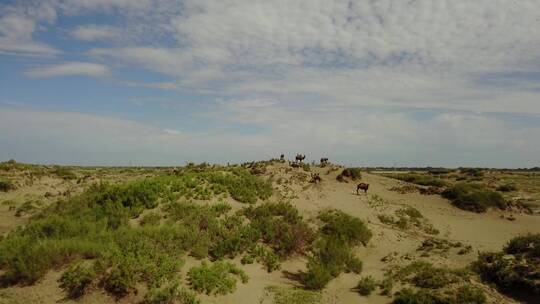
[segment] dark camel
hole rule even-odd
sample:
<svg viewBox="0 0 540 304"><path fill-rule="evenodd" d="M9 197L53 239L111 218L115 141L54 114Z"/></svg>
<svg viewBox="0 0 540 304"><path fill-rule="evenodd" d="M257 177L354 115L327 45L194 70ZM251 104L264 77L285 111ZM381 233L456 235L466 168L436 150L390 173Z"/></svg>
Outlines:
<svg viewBox="0 0 540 304"><path fill-rule="evenodd" d="M305 155L297 154L295 158L297 162L301 162L305 159Z"/></svg>
<svg viewBox="0 0 540 304"><path fill-rule="evenodd" d="M367 193L369 186L369 184L365 183L359 183L357 186L357 191L356 189L357 195L359 194L359 190L363 190L366 194Z"/></svg>
<svg viewBox="0 0 540 304"><path fill-rule="evenodd" d="M309 182L314 183L319 183L323 180L322 179L319 174L320 173L311 173L311 181Z"/></svg>

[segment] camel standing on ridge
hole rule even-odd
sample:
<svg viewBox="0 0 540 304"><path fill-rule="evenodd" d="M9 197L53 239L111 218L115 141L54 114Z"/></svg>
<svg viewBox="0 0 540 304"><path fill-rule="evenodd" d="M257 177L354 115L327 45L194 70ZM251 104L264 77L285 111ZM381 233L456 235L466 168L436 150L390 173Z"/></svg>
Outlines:
<svg viewBox="0 0 540 304"><path fill-rule="evenodd" d="M363 190L365 194L366 193L367 193L369 186L369 184L365 183L359 183L357 186L356 193L357 191L357 195L359 194L359 190Z"/></svg>

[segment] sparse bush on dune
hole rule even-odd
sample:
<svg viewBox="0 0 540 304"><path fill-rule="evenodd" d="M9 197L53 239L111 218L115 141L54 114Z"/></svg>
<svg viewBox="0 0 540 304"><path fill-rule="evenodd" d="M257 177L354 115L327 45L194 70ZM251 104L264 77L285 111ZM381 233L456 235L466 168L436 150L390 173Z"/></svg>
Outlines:
<svg viewBox="0 0 540 304"><path fill-rule="evenodd" d="M160 222L162 217L159 213L155 212L149 212L141 217L140 223L142 226L151 225L159 225Z"/></svg>
<svg viewBox="0 0 540 304"><path fill-rule="evenodd" d="M297 210L289 203L281 202L279 203L265 203L254 208L244 208L243 213L251 222L251 227L260 232L264 243L273 249L276 253L282 257L287 257L293 254L304 252L314 238L314 234Z"/></svg>
<svg viewBox="0 0 540 304"><path fill-rule="evenodd" d="M479 168L459 168L460 172L471 177L481 177L485 174L484 173L483 169Z"/></svg>
<svg viewBox="0 0 540 304"><path fill-rule="evenodd" d="M323 223L323 227L319 231L330 238L338 238L350 246L362 245L366 246L372 236L371 232L361 220L338 210L327 210L320 213L318 217Z"/></svg>
<svg viewBox="0 0 540 304"><path fill-rule="evenodd" d="M293 288L289 288L273 286L269 286L264 290L271 295L271 303L276 304L318 304L322 303L322 297L321 293L313 291L299 289ZM267 303L268 302L263 302L260 304Z"/></svg>
<svg viewBox="0 0 540 304"><path fill-rule="evenodd" d="M358 291L360 295L367 296L371 294L377 287L377 283L374 278L370 276L366 276L359 280L358 285L357 283L356 290Z"/></svg>
<svg viewBox="0 0 540 304"><path fill-rule="evenodd" d="M491 208L506 209L507 203L501 194L487 188L481 184L469 183L459 183L445 190L441 195L449 200L458 208L470 211L479 212L484 212Z"/></svg>
<svg viewBox="0 0 540 304"><path fill-rule="evenodd" d="M443 293L438 291L421 289L416 291L407 288L397 292L393 304L460 304L464 303L471 304L482 304L486 303L486 297L480 289L468 286L462 286L457 291L450 293Z"/></svg>
<svg viewBox="0 0 540 304"><path fill-rule="evenodd" d="M504 184L497 187L496 190L502 192L508 192L517 191L517 187L513 184Z"/></svg>
<svg viewBox="0 0 540 304"><path fill-rule="evenodd" d="M391 173L382 175L384 176L392 178L419 185L426 186L442 187L447 185L445 181L441 179L425 174L411 173Z"/></svg>
<svg viewBox="0 0 540 304"><path fill-rule="evenodd" d="M184 304L201 304L194 293L180 286L179 282L175 281L176 282L168 283L164 284L164 286L150 289L145 296L143 303L146 304L171 304L175 303Z"/></svg>
<svg viewBox="0 0 540 304"><path fill-rule="evenodd" d="M209 295L213 294L215 295L220 294L224 295L232 292L236 289L237 277L241 280L242 283L248 283L249 278L243 271L231 263L223 261L218 261L209 265L209 264L203 261L201 266L191 268L188 273L189 282L194 290L201 293L205 293Z"/></svg>
<svg viewBox="0 0 540 304"><path fill-rule="evenodd" d="M345 168L336 178L337 180L341 182L346 182L348 178L349 179L354 181L356 180L360 180L361 178L361 169L359 168Z"/></svg>
<svg viewBox="0 0 540 304"><path fill-rule="evenodd" d="M309 289L319 290L325 287L329 281L336 277L342 272L351 272L360 273L362 269L362 262L352 253L352 247L361 244L366 245L372 235L371 231L367 228L363 222L358 219L337 210L328 210L321 213L318 218L324 223L319 230L319 238L314 243L311 250L311 255L307 267L307 273L303 275L302 281L305 287Z"/></svg>
<svg viewBox="0 0 540 304"><path fill-rule="evenodd" d="M504 247L503 251L497 253L489 252L480 253L477 261L473 265L473 269L480 274L483 280L494 283L503 291L519 292L540 295L540 283L539 279L540 267L540 234L531 234L523 236L515 237Z"/></svg>
<svg viewBox="0 0 540 304"><path fill-rule="evenodd" d="M14 184L14 183L9 180L0 179L0 192L7 192L16 188Z"/></svg>
<svg viewBox="0 0 540 304"><path fill-rule="evenodd" d="M73 171L66 167L59 166L55 166L51 171L51 173L65 180L70 180L77 179L77 176Z"/></svg>
<svg viewBox="0 0 540 304"><path fill-rule="evenodd" d="M97 275L94 269L94 266L90 264L76 263L68 268L63 274L59 280L60 288L64 289L68 293L69 297L74 298L78 298L85 294L88 288L96 278Z"/></svg>

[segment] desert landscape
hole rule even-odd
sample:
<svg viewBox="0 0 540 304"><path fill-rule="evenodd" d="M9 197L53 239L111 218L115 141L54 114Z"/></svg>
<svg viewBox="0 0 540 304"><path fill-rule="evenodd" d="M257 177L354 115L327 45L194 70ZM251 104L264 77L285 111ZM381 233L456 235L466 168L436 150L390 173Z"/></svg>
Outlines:
<svg viewBox="0 0 540 304"><path fill-rule="evenodd" d="M540 0L0 0L0 304L540 304Z"/></svg>
<svg viewBox="0 0 540 304"><path fill-rule="evenodd" d="M189 163L182 167L71 167L22 164L12 160L0 164L0 303L300 303L539 303L540 295L540 172L536 169L507 170L474 168L348 168L326 161L312 162L277 159L224 166ZM370 185L366 191L356 189L359 183Z"/></svg>

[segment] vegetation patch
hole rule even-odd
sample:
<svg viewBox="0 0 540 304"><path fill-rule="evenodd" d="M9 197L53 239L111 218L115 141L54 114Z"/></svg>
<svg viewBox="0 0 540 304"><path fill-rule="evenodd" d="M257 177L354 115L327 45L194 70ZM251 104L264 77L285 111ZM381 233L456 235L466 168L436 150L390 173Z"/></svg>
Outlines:
<svg viewBox="0 0 540 304"><path fill-rule="evenodd" d="M516 185L512 184L504 184L497 187L496 190L500 192L510 192L517 191L518 189Z"/></svg>
<svg viewBox="0 0 540 304"><path fill-rule="evenodd" d="M476 287L467 286L463 286L454 291L441 292L437 290L424 290L426 289L415 290L407 288L396 293L393 304L457 304L461 303L474 304L483 304L487 302L486 297L482 290Z"/></svg>
<svg viewBox="0 0 540 304"><path fill-rule="evenodd" d="M12 181L4 179L0 179L0 192L7 192L15 189L16 187L14 183Z"/></svg>
<svg viewBox="0 0 540 304"><path fill-rule="evenodd" d="M417 261L403 267L396 266L387 270L385 277L386 282L398 282L409 285L421 290L419 295L409 293L413 291L403 291L406 293L400 301L405 301L405 299L413 299L413 302L396 302L399 303L424 303L419 300L426 296L436 295L451 292L459 288L466 286L470 286L470 279L472 274L467 269L452 269L444 267L437 267L427 262L421 261ZM390 294L393 286L391 284L387 287L386 294ZM462 303L449 301L451 302L440 302L443 303ZM427 303L432 303L430 299ZM400 299L398 296L396 300Z"/></svg>
<svg viewBox="0 0 540 304"><path fill-rule="evenodd" d="M461 209L480 213L485 212L490 208L506 209L508 204L501 194L489 189L481 184L471 183L459 183L442 192L442 196L450 200L452 204Z"/></svg>
<svg viewBox="0 0 540 304"><path fill-rule="evenodd" d="M515 237L504 247L502 252L495 253L491 252L480 253L477 261L473 265L473 269L480 274L483 280L496 284L502 290L508 292L514 292L519 291L525 293L540 295L540 283L539 279L540 267L540 234L530 234L523 236Z"/></svg>
<svg viewBox="0 0 540 304"><path fill-rule="evenodd" d="M201 304L194 293L180 286L179 281L174 281L176 282L164 284L164 286L150 289L145 296L143 303L146 304L171 304L175 303L184 304Z"/></svg>
<svg viewBox="0 0 540 304"><path fill-rule="evenodd" d="M191 268L188 274L189 281L193 289L200 293L213 294L227 294L232 292L236 289L237 277L239 277L242 283L247 283L249 279L245 272L229 262L220 261L210 264L203 261L202 266Z"/></svg>
<svg viewBox="0 0 540 304"><path fill-rule="evenodd" d="M349 272L360 273L362 269L362 262L352 253L352 247L361 244L366 245L371 238L372 234L362 221L356 218L336 210L330 210L320 213L319 218L323 223L318 232L319 237L313 244L307 267L308 271L304 274L302 279L304 286L308 289L319 290L325 287L329 281L336 277L342 272Z"/></svg>
<svg viewBox="0 0 540 304"><path fill-rule="evenodd" d="M289 288L274 286L270 286L265 288L266 296L269 296L270 301L265 301L264 299L260 302L263 304L319 304L322 302L322 295L318 292L307 290Z"/></svg>
<svg viewBox="0 0 540 304"><path fill-rule="evenodd" d="M368 296L377 288L377 284L376 280L372 277L371 276L367 276L360 279L356 287L356 289L360 295L367 296Z"/></svg>
<svg viewBox="0 0 540 304"><path fill-rule="evenodd" d="M59 280L60 288L64 289L68 294L70 298L78 298L85 294L90 286L95 280L97 276L93 265L79 262L73 265L65 271Z"/></svg>
<svg viewBox="0 0 540 304"><path fill-rule="evenodd" d="M410 173L386 173L381 175L392 178L419 185L426 186L442 187L448 184L443 180L426 174Z"/></svg>
<svg viewBox="0 0 540 304"><path fill-rule="evenodd" d="M341 182L346 182L349 180L355 181L356 180L360 180L361 178L361 169L359 168L345 168L336 178L337 180Z"/></svg>
<svg viewBox="0 0 540 304"><path fill-rule="evenodd" d="M421 230L428 234L434 235L439 234L439 231L433 227L433 226L418 210L411 206L407 206L407 207L396 210L395 215L381 214L378 215L378 218L381 223L392 226L400 230L408 230L412 229L417 230Z"/></svg>

